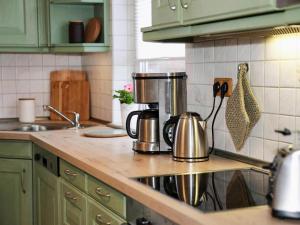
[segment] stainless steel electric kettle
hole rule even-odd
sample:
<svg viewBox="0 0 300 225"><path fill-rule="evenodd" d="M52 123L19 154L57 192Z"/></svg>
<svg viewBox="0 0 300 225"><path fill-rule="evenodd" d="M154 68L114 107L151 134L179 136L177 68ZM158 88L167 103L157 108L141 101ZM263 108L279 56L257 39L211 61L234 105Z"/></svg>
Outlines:
<svg viewBox="0 0 300 225"><path fill-rule="evenodd" d="M300 168L300 150L297 145L297 147L288 146L279 150L278 153L271 164L267 168L271 170L271 174L269 178L269 188L267 196L268 203L272 208L272 215L276 217L287 219L300 219L300 178L299 174Z"/></svg>
<svg viewBox="0 0 300 225"><path fill-rule="evenodd" d="M194 112L186 112L178 116L172 117L165 123L163 131L163 136L166 142L173 150L173 159L176 161L197 162L201 161L205 161L209 159L208 149L207 126L207 122L202 119L200 115ZM173 131L170 131L172 127Z"/></svg>

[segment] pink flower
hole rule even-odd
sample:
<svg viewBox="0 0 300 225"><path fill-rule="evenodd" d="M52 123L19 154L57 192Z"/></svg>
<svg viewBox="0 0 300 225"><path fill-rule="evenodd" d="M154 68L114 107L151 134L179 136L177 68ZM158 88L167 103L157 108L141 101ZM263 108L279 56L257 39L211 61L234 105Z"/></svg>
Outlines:
<svg viewBox="0 0 300 225"><path fill-rule="evenodd" d="M126 85L124 85L124 90L129 91L127 92L132 92L133 90L133 85L130 83Z"/></svg>

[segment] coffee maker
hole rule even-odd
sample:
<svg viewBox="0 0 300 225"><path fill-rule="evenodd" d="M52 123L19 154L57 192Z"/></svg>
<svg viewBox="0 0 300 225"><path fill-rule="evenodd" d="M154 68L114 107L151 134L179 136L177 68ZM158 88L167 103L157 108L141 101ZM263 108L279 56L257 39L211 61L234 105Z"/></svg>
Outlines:
<svg viewBox="0 0 300 225"><path fill-rule="evenodd" d="M146 112L135 112L138 116L136 135L133 135L131 131L127 129L128 135L137 140L133 144L133 150L137 152L148 153L167 153L172 151L169 145L168 146L163 137L163 130L165 122L169 120L170 117L179 115L187 110L187 89L186 82L187 76L185 72L172 72L168 73L133 73L132 75L134 90L133 89L134 98L134 102L138 104L144 104L148 105ZM132 116L127 118L127 122L129 125ZM158 110L158 117L156 120L156 116L155 110ZM172 129L170 129L170 137L172 137Z"/></svg>

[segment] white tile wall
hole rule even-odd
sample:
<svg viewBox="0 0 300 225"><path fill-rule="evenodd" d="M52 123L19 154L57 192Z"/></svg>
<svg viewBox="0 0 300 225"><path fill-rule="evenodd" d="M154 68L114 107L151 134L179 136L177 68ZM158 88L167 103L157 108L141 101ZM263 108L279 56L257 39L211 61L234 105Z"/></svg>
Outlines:
<svg viewBox="0 0 300 225"><path fill-rule="evenodd" d="M120 114L120 105L118 100L112 100L113 90L122 89L125 84L132 81L130 75L135 69L135 63L136 55L135 57L134 10L134 1L128 1L114 0L110 1L111 7L111 33L110 37L112 45L111 51L106 53L91 54L87 54L82 57L83 68L88 71L90 83L91 83L91 113L92 117L106 121L110 121L114 123L120 123L121 119Z"/></svg>
<svg viewBox="0 0 300 225"><path fill-rule="evenodd" d="M43 112L42 105L50 103L50 72L57 69L68 68L81 69L81 55L65 55L43 54L0 54L0 69L1 73L0 80L0 118L16 118L18 115L18 98L27 97L34 97L36 100L36 112L37 116L48 116L48 112Z"/></svg>
<svg viewBox="0 0 300 225"><path fill-rule="evenodd" d="M268 161L272 160L278 148L286 144L296 142L296 135L284 137L274 132L275 129L282 129L286 127L293 131L300 130L300 56L299 52L300 40L300 35L287 35L273 38L247 38L223 40L204 42L186 45L186 70L189 76L188 81L188 103L189 110L193 110L199 112L204 118L210 111L212 100L212 85L214 77L231 77L236 84L237 65L241 62L247 62L250 66L249 77L251 85L263 112L262 116L260 120L251 132L250 137L242 151L236 151L233 144L224 120L224 108L220 112L218 121L215 128L216 129L215 142L217 147L232 152L245 155L250 157Z"/></svg>

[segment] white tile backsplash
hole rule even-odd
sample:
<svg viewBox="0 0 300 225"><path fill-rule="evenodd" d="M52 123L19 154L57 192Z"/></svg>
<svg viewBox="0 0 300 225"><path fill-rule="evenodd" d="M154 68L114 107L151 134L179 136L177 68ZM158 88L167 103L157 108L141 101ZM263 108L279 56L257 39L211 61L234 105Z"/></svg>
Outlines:
<svg viewBox="0 0 300 225"><path fill-rule="evenodd" d="M195 44L188 44L186 47L186 70L188 74L188 109L199 112L203 118L208 114L211 108L212 98L212 89L213 79L217 77L232 77L235 86L237 79L237 65L242 62L249 62L250 70L248 76L254 93L261 108L262 112L262 116L251 132L249 137L245 146L241 151L237 151L234 146L230 135L224 121L224 112L219 113L215 129L217 133L215 139L216 146L224 150L262 160L271 161L276 153L279 145L280 146L295 142L296 139L295 134L287 137L279 135L273 130L288 128L292 131L299 130L300 126L300 46L300 34L296 37L292 37L260 38L245 38L211 41L207 41ZM226 98L224 104L223 111L225 110L226 104ZM209 127L211 127L211 121L209 121ZM194 59L198 55L199 59ZM218 104L219 98L215 103Z"/></svg>
<svg viewBox="0 0 300 225"><path fill-rule="evenodd" d="M43 54L0 54L0 68L1 72L0 83L0 118L13 118L17 116L17 104L18 98L27 97L34 97L36 100L36 116L47 116L50 114L42 111L42 104L50 104L50 72L60 67L81 69L81 55L65 55ZM61 61L57 64L55 63Z"/></svg>

